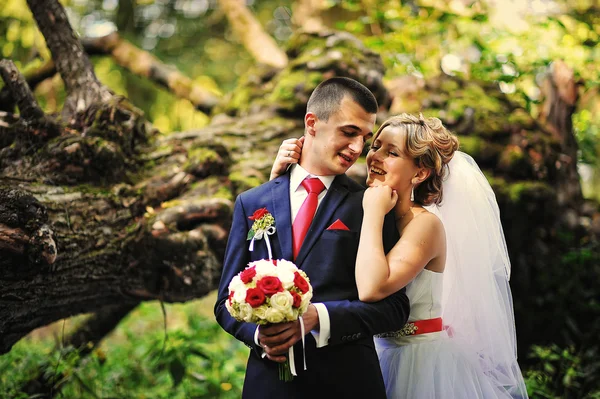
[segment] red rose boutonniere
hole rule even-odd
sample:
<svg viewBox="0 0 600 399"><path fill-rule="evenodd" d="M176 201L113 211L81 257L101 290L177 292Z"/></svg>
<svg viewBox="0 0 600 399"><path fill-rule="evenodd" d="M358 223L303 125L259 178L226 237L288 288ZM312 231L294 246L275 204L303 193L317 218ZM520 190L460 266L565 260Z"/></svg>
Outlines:
<svg viewBox="0 0 600 399"><path fill-rule="evenodd" d="M255 240L265 239L269 255L269 259L272 259L272 255L270 243L268 236L274 234L276 230L274 224L275 224L275 220L271 213L265 208L262 208L255 211L252 216L247 218L254 221L254 222L247 236L247 240L251 241L249 248L250 251L253 251Z"/></svg>

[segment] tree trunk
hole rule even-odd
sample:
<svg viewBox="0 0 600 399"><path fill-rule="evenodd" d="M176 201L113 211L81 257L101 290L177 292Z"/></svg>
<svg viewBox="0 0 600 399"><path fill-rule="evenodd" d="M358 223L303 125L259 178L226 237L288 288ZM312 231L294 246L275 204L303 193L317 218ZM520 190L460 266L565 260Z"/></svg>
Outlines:
<svg viewBox="0 0 600 399"><path fill-rule="evenodd" d="M199 110L209 113L219 100L220 96L216 93L199 85L173 67L165 64L149 53L136 47L126 40L120 37L118 33L114 32L106 36L97 38L82 38L82 45L87 55L111 55L119 65L136 75L144 77L165 88L175 95L188 100ZM55 75L57 71L53 60L49 60L42 67L25 75L25 79L32 90L42 81ZM12 112L14 110L15 102L8 87L4 87L0 92L0 110Z"/></svg>
<svg viewBox="0 0 600 399"><path fill-rule="evenodd" d="M248 51L258 62L277 68L282 68L286 66L288 62L286 54L277 45L273 38L267 34L242 0L219 0L219 4L225 13L233 30L237 37Z"/></svg>
<svg viewBox="0 0 600 399"><path fill-rule="evenodd" d="M174 67L165 64L149 53L138 48L122 38L115 32L104 37L83 39L83 46L88 54L110 54L119 65L139 76L145 77L168 90L178 97L187 99L199 110L208 114L218 102L220 97L217 93L211 91L194 82L188 77L184 75Z"/></svg>
<svg viewBox="0 0 600 399"><path fill-rule="evenodd" d="M68 93L63 110L63 116L67 118L74 116L74 114L85 110L93 103L108 101L112 96L108 89L99 82L93 70L90 60L84 52L81 44L69 23L65 10L57 0L27 0L28 4L40 30L44 36L48 47L51 52L56 67L64 82Z"/></svg>
<svg viewBox="0 0 600 399"><path fill-rule="evenodd" d="M553 62L549 71L546 75L542 88L542 92L545 98L540 115L540 119L553 135L556 140L560 142L563 152L564 169L560 172L566 175L566 179L561 179L561 183L558 200L561 205L569 205L573 208L577 208L582 205L583 197L577 168L578 152L578 145L573 130L572 116L575 111L579 95L578 91L580 83L575 80L574 73L562 60ZM577 223L571 212L564 220L572 229Z"/></svg>

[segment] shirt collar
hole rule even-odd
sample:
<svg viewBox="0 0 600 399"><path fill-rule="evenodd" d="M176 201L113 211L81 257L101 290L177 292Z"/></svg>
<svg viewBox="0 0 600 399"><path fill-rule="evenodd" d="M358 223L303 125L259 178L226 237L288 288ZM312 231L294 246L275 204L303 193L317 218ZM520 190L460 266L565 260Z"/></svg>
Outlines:
<svg viewBox="0 0 600 399"><path fill-rule="evenodd" d="M310 173L303 168L298 164L292 166L290 174L290 186L291 192L296 192L299 187L304 179L308 177L314 177L319 178L324 185L327 190L329 189L334 180L336 176L318 176Z"/></svg>

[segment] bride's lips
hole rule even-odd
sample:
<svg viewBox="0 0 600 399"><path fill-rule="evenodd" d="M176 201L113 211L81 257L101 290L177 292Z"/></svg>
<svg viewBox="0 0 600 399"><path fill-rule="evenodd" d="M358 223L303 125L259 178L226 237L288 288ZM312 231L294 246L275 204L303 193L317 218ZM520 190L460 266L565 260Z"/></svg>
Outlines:
<svg viewBox="0 0 600 399"><path fill-rule="evenodd" d="M370 166L368 170L368 171L370 175L383 176L387 173L382 169L375 166Z"/></svg>

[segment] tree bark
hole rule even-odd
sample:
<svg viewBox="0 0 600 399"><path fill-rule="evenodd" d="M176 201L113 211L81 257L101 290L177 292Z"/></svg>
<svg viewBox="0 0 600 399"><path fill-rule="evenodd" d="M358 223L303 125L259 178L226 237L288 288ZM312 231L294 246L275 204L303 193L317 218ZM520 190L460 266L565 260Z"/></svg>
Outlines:
<svg viewBox="0 0 600 399"><path fill-rule="evenodd" d="M28 4L40 30L44 36L48 47L51 52L56 67L64 82L68 93L63 110L63 116L67 118L73 117L75 113L82 112L95 102L107 102L112 96L109 90L99 82L93 70L91 63L75 33L69 23L65 10L57 0L27 0Z"/></svg>
<svg viewBox="0 0 600 399"><path fill-rule="evenodd" d="M259 62L277 68L282 68L286 66L288 62L287 55L277 45L273 38L267 34L248 8L245 3L239 0L219 0L219 4L225 13L233 30L237 37L252 56Z"/></svg>
<svg viewBox="0 0 600 399"><path fill-rule="evenodd" d="M11 98L17 106L19 108L21 116L27 119L37 119L43 117L44 113L38 104L30 88L24 77L20 74L13 62L9 60L0 60L0 75L4 81L6 93L11 93ZM9 110L10 111L14 110L14 106Z"/></svg>
<svg viewBox="0 0 600 399"><path fill-rule="evenodd" d="M549 130L561 145L563 154L562 161L564 165L563 172L567 177L561 180L559 200L559 204L567 204L575 208L581 206L583 198L577 167L578 153L578 145L573 130L572 116L575 111L579 96L579 88L580 82L576 81L573 70L562 60L557 60L552 63L542 86L542 92L544 96L544 101L540 115L540 120ZM564 221L573 227L575 221L571 218Z"/></svg>
<svg viewBox="0 0 600 399"><path fill-rule="evenodd" d="M121 37L118 33L114 32L104 37L96 38L83 38L81 42L87 55L111 55L119 65L136 75L144 77L165 88L177 96L188 100L199 110L209 113L220 99L220 95L199 85L173 67L165 64L149 53L140 49ZM53 60L49 60L42 67L24 76L32 91L43 80L53 77L57 72L56 67ZM7 86L0 91L0 110L13 112L15 104L10 91Z"/></svg>
<svg viewBox="0 0 600 399"><path fill-rule="evenodd" d="M184 75L174 67L165 64L149 53L138 48L122 38L116 32L100 38L88 38L82 40L84 48L88 54L110 54L117 63L138 76L142 76L167 89L178 97L189 100L199 110L208 114L221 98L218 94L207 89L195 83L188 77Z"/></svg>

